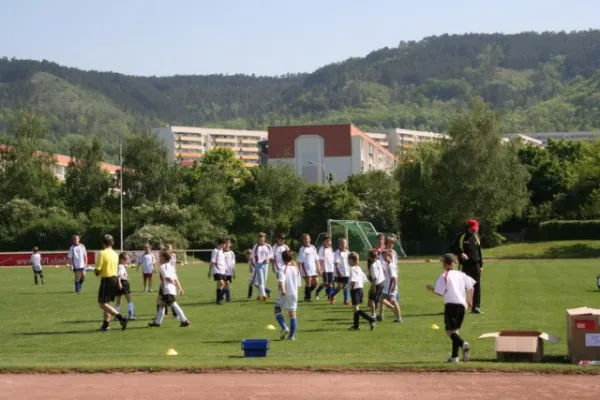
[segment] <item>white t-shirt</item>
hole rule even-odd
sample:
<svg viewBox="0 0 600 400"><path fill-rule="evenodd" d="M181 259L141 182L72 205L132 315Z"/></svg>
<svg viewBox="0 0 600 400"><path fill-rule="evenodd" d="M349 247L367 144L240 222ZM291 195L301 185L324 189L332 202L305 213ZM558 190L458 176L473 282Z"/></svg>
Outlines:
<svg viewBox="0 0 600 400"><path fill-rule="evenodd" d="M385 282L385 276L382 263L379 259L374 261L370 268L370 274L374 285L378 285Z"/></svg>
<svg viewBox="0 0 600 400"><path fill-rule="evenodd" d="M168 278L176 280L177 276L174 270L172 265L170 263L166 263L161 265L159 269L163 294L168 295L177 295L177 289L176 285L166 280Z"/></svg>
<svg viewBox="0 0 600 400"><path fill-rule="evenodd" d="M438 277L434 290L436 294L443 296L445 304L461 304L466 308L467 306L466 291L473 289L476 281L461 271L453 270L447 270Z"/></svg>
<svg viewBox="0 0 600 400"><path fill-rule="evenodd" d="M351 268L351 275L350 282L354 283L353 289L361 289L363 288L365 283L369 281L367 277L362 270L360 266L355 266Z"/></svg>
<svg viewBox="0 0 600 400"><path fill-rule="evenodd" d="M37 271L41 271L42 269L41 260L41 256L39 253L35 253L34 255L33 253L30 259L30 262L33 268L33 270Z"/></svg>
<svg viewBox="0 0 600 400"><path fill-rule="evenodd" d="M128 280L128 274L125 265L121 264L118 265L117 275L120 280Z"/></svg>
<svg viewBox="0 0 600 400"><path fill-rule="evenodd" d="M348 262L348 258L349 252L348 250L342 251L338 249L334 255L334 263L336 267L336 271L338 274L338 276L345 277L350 277L350 268Z"/></svg>
<svg viewBox="0 0 600 400"><path fill-rule="evenodd" d="M387 249L386 252L391 252L392 258L392 263L397 265L398 263L398 256L395 250L393 249ZM382 251L379 256L379 259L381 262L385 262L383 258L384 251Z"/></svg>
<svg viewBox="0 0 600 400"><path fill-rule="evenodd" d="M171 254L171 258L169 262L172 265L170 266L176 267L177 259L176 255L173 251Z"/></svg>
<svg viewBox="0 0 600 400"><path fill-rule="evenodd" d="M146 254L145 252L141 257L141 261L142 271L143 273L148 274L153 273L156 262L154 255L154 254L150 253Z"/></svg>
<svg viewBox="0 0 600 400"><path fill-rule="evenodd" d="M278 275L278 281L283 283L283 287L285 288L286 297L297 299L298 297L298 288L302 286L302 281L299 270L296 266L292 265L288 265L280 268ZM280 290L279 297L281 300L283 297Z"/></svg>
<svg viewBox="0 0 600 400"><path fill-rule="evenodd" d="M72 245L69 250L68 254L68 258L71 262L74 269L84 269L87 267L85 262L87 257L86 247L82 244L77 245Z"/></svg>
<svg viewBox="0 0 600 400"><path fill-rule="evenodd" d="M297 260L297 262L301 264L304 271L310 276L317 274L317 265L318 253L316 249L312 244L307 247L303 246L299 249Z"/></svg>
<svg viewBox="0 0 600 400"><path fill-rule="evenodd" d="M273 254L276 267L283 267L286 265L285 264L282 259L282 253L287 250L289 250L289 248L287 245L283 244L284 245L275 245L273 248Z"/></svg>
<svg viewBox="0 0 600 400"><path fill-rule="evenodd" d="M319 250L319 258L322 262L323 268L324 273L334 273L334 253L331 247L320 246L322 247Z"/></svg>
<svg viewBox="0 0 600 400"><path fill-rule="evenodd" d="M224 275L226 271L226 267L224 253L222 249L215 248L212 252L211 257L211 272L214 276L214 274L219 274Z"/></svg>
<svg viewBox="0 0 600 400"><path fill-rule="evenodd" d="M271 247L269 244L265 244L261 245L257 244L253 248L253 260L255 267L259 266L259 265L267 263L269 260L273 259L273 252Z"/></svg>
<svg viewBox="0 0 600 400"><path fill-rule="evenodd" d="M235 255L233 251L230 250L223 253L225 261L225 267L226 265L225 274L227 276L233 276L233 272L235 268Z"/></svg>
<svg viewBox="0 0 600 400"><path fill-rule="evenodd" d="M397 292L398 288L397 284L398 278L398 270L397 265L391 262L389 264L384 261L382 262L380 261L382 265L385 277L384 284L383 292L387 294L392 294Z"/></svg>

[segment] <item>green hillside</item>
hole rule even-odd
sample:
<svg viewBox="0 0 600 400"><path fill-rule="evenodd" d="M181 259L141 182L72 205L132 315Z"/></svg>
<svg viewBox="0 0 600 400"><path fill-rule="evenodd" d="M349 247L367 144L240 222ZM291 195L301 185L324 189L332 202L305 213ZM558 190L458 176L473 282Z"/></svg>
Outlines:
<svg viewBox="0 0 600 400"><path fill-rule="evenodd" d="M400 42L397 47L380 49L365 56L325 66L311 73L271 77L228 75L153 77L137 77L108 72L85 71L64 67L48 61L0 59L0 108L12 108L20 104L26 104L45 112L50 118L54 150L65 152L78 135L96 135L114 143L119 136L160 123L261 129L271 124L322 122L353 122L365 130L399 127L444 131L449 118L458 110L465 108L472 97L480 96L504 114L502 129L507 132L591 130L600 128L600 40L600 29L579 32L448 35L426 38L417 42ZM112 155L116 147L110 144L105 150Z"/></svg>

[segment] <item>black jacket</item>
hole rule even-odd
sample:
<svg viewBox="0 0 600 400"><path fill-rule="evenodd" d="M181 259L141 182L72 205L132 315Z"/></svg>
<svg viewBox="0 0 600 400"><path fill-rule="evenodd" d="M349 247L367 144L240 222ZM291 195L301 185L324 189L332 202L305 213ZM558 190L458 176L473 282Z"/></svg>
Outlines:
<svg viewBox="0 0 600 400"><path fill-rule="evenodd" d="M479 234L472 234L467 231L459 234L455 239L452 245L451 251L458 257L460 263L464 265L472 264L476 263L483 267L483 259L481 249ZM464 253L470 258L466 261L462 260L461 255Z"/></svg>

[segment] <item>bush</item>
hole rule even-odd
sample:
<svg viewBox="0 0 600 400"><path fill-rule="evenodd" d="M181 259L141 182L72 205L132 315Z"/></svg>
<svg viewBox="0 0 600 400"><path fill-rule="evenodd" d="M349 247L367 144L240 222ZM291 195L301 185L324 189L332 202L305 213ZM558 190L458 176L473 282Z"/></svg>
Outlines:
<svg viewBox="0 0 600 400"><path fill-rule="evenodd" d="M497 232L493 232L487 235L486 235L481 238L482 243L482 247L487 248L492 248L500 246L506 242L508 240L504 236Z"/></svg>
<svg viewBox="0 0 600 400"><path fill-rule="evenodd" d="M542 222L536 230L528 232L528 239L540 241L577 240L600 240L600 220L567 220L563 221L557 220Z"/></svg>
<svg viewBox="0 0 600 400"><path fill-rule="evenodd" d="M30 249L36 246L43 250L65 250L70 246L72 234L82 232L82 227L79 221L71 217L56 215L45 218L38 219L30 223L21 233L15 241L16 249L21 250Z"/></svg>
<svg viewBox="0 0 600 400"><path fill-rule="evenodd" d="M173 228L165 225L146 225L125 239L124 245L127 250L142 250L145 244L150 244L154 250L164 248L167 244L171 244L177 250L186 249L188 245L187 240L177 231Z"/></svg>

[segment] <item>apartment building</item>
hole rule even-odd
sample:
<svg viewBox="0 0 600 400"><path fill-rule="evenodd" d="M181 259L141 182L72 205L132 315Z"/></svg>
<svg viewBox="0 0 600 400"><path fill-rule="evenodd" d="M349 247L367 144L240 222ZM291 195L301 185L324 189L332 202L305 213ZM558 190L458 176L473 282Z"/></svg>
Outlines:
<svg viewBox="0 0 600 400"><path fill-rule="evenodd" d="M238 158L242 160L247 167L259 166L260 160L260 149L259 142L264 141L267 137L267 132L263 131L220 129L197 127L169 126L153 129L156 133L166 144L173 159L177 160L183 165L190 165L199 160L209 151L216 148L229 148L233 150Z"/></svg>
<svg viewBox="0 0 600 400"><path fill-rule="evenodd" d="M52 168L54 174L57 179L61 181L65 181L69 162L71 161L71 157L66 155L54 154L55 162ZM101 169L107 172L112 176L115 176L117 172L120 168L120 166L101 162L100 165Z"/></svg>
<svg viewBox="0 0 600 400"><path fill-rule="evenodd" d="M547 144L549 139L555 140L559 140L563 139L568 140L595 140L600 139L600 132L584 131L579 132L543 132L523 133L519 133L507 134L503 136L508 137L522 136L529 137L541 141L543 145Z"/></svg>
<svg viewBox="0 0 600 400"><path fill-rule="evenodd" d="M367 132L366 134L377 143L383 147L384 148L389 150L389 142L388 135L385 133L377 133Z"/></svg>
<svg viewBox="0 0 600 400"><path fill-rule="evenodd" d="M544 142L541 140L533 138L527 135L519 134L504 134L501 142L505 143L511 141L519 141L524 144L530 146L543 146Z"/></svg>

